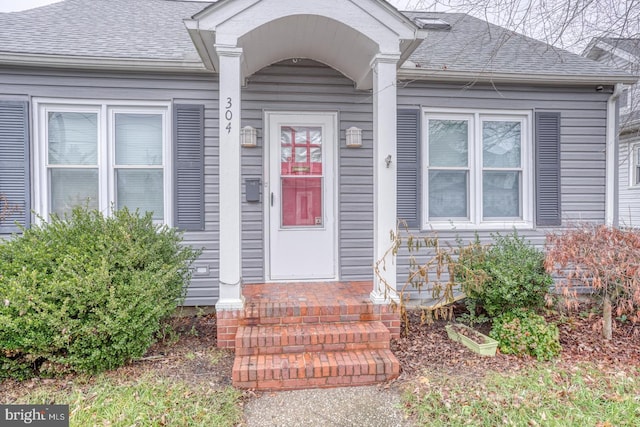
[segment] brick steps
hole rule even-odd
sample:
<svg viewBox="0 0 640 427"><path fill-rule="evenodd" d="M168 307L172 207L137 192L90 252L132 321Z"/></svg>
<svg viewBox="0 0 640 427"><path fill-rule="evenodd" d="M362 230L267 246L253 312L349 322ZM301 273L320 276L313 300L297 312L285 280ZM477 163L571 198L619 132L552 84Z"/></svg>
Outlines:
<svg viewBox="0 0 640 427"><path fill-rule="evenodd" d="M353 302L336 305L314 305L303 302L295 303L290 302L272 303L247 304L241 324L248 326L262 324L313 324L343 322L351 322L381 320L393 320L397 318L394 313L381 312L380 307L364 302Z"/></svg>
<svg viewBox="0 0 640 427"><path fill-rule="evenodd" d="M237 331L235 344L236 354L241 356L250 355L288 353L380 349L389 348L390 334L388 329L379 321L361 322L276 325L240 326Z"/></svg>
<svg viewBox="0 0 640 427"><path fill-rule="evenodd" d="M395 357L389 349L367 349L337 352L313 352L236 356L232 375L234 385L241 388L274 389L282 390L289 389L328 387L356 385L369 385L395 378L399 373L399 363Z"/></svg>
<svg viewBox="0 0 640 427"><path fill-rule="evenodd" d="M319 282L315 283L276 283L249 285L243 288L245 303L243 309L229 313L221 312L218 321L218 343L235 349L236 355L232 374L233 384L241 388L272 390L365 385L391 380L399 375L400 364L389 349L391 337L399 337L400 322L399 315L386 305L375 305L370 301L371 282Z"/></svg>

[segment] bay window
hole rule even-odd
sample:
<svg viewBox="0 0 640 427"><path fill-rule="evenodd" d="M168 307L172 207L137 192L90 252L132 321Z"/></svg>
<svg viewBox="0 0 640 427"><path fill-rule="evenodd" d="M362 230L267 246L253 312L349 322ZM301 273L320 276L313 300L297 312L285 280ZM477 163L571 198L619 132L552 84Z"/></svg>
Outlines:
<svg viewBox="0 0 640 427"><path fill-rule="evenodd" d="M531 165L532 161L530 115L525 112L521 113L471 112L454 110L425 112L425 138L426 144L423 180L425 211L423 220L425 228L495 228L532 227L532 192Z"/></svg>
<svg viewBox="0 0 640 427"><path fill-rule="evenodd" d="M72 102L59 103L40 99L35 104L36 122L38 126L34 153L37 166L34 171L36 204L39 214L47 218L52 214L63 215L70 212L73 207L83 205L108 213L113 205L116 210L125 207L133 211L137 209L142 213L151 212L155 223L171 223L171 210L168 190L171 189L168 104L160 103L94 103Z"/></svg>

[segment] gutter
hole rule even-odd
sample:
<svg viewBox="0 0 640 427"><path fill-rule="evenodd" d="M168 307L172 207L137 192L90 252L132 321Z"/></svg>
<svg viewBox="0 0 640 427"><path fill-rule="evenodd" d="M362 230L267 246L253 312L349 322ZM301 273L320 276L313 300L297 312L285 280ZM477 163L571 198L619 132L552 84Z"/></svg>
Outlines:
<svg viewBox="0 0 640 427"><path fill-rule="evenodd" d="M31 54L0 52L0 65L23 66L49 67L54 68L69 68L97 70L134 71L169 72L194 72L205 73L210 72L203 64L200 59L176 61L176 60L129 58L90 57L86 56L68 56L45 54Z"/></svg>
<svg viewBox="0 0 640 427"><path fill-rule="evenodd" d="M614 91L608 99L607 104L606 129L606 188L605 193L606 197L605 214L605 224L608 226L617 226L617 206L618 198L616 193L617 171L617 161L616 157L617 153L618 129L617 124L617 101L623 89L623 84L617 83L614 87Z"/></svg>
<svg viewBox="0 0 640 427"><path fill-rule="evenodd" d="M483 83L502 83L525 84L529 83L538 84L587 85L613 85L619 83L633 84L637 82L638 78L632 75L592 75L550 74L532 74L468 71L438 70L434 69L401 67L398 71L398 79L410 80L442 82Z"/></svg>

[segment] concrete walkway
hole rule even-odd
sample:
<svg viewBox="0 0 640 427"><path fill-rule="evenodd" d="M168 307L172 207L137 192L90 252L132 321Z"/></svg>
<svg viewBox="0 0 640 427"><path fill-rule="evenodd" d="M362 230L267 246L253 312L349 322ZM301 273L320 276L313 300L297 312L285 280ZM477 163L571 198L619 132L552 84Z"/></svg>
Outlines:
<svg viewBox="0 0 640 427"><path fill-rule="evenodd" d="M375 386L365 386L324 389L314 389L278 392L265 392L257 398L250 401L245 408L245 419L248 427L298 427L303 426L326 427L356 427L407 427L413 425L407 421L401 408L400 397L397 390L393 388L386 389Z"/></svg>

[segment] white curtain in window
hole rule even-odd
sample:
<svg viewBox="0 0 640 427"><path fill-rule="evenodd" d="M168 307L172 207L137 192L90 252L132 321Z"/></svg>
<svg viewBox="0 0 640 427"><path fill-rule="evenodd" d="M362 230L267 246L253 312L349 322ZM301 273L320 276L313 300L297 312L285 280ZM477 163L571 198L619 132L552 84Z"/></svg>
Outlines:
<svg viewBox="0 0 640 427"><path fill-rule="evenodd" d="M61 216L71 211L73 207L87 205L91 209L98 209L98 169L57 169L49 169L50 179L51 202L50 211Z"/></svg>
<svg viewBox="0 0 640 427"><path fill-rule="evenodd" d="M48 112L48 164L53 165L97 165L98 159L98 155L97 142L98 138L97 117L97 113L55 112Z"/></svg>
<svg viewBox="0 0 640 427"><path fill-rule="evenodd" d="M483 218L517 218L521 216L520 209L520 172L508 171L485 171L483 174Z"/></svg>
<svg viewBox="0 0 640 427"><path fill-rule="evenodd" d="M429 218L468 218L468 175L467 171L429 171Z"/></svg>
<svg viewBox="0 0 640 427"><path fill-rule="evenodd" d="M163 165L162 137L163 131L162 115L158 114L149 114L115 113L115 161L116 165Z"/></svg>
<svg viewBox="0 0 640 427"><path fill-rule="evenodd" d="M151 169L118 169L116 172L116 208L120 209L126 206L132 211L138 210L142 213L153 212L153 220L164 220L163 170Z"/></svg>
<svg viewBox="0 0 640 427"><path fill-rule="evenodd" d="M521 164L521 122L517 121L483 121L482 135L483 137L483 167L509 168L518 168Z"/></svg>
<svg viewBox="0 0 640 427"><path fill-rule="evenodd" d="M467 120L447 120L429 119L429 166L436 167L468 167L469 123Z"/></svg>

